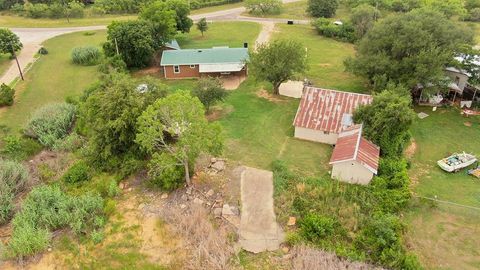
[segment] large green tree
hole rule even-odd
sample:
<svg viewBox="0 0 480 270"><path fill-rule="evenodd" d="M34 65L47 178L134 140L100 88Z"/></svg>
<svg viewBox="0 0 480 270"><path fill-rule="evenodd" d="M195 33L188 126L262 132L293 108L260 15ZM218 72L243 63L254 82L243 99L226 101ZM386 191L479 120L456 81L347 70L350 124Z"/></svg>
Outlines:
<svg viewBox="0 0 480 270"><path fill-rule="evenodd" d="M424 9L419 9L403 14L390 16L379 22L371 29L359 43L356 58L351 58L346 61L347 70L364 77L377 89L385 88L388 82L392 82L396 84L402 84L408 87L414 87L419 83L425 85L441 81L444 77L444 67L451 62L457 50L462 46L473 42L473 34L471 30L445 18L441 13Z"/></svg>
<svg viewBox="0 0 480 270"><path fill-rule="evenodd" d="M156 44L152 35L153 31L151 24L147 22L135 20L136 21L126 21L122 22L114 21L108 26L107 35L107 41L103 46L106 56L113 56L118 53L122 58L128 67L143 67L149 64L156 49Z"/></svg>
<svg viewBox="0 0 480 270"><path fill-rule="evenodd" d="M157 99L166 96L166 90L165 86L158 84L154 81L149 79L132 79L129 74L119 73L113 73L104 77L104 80L87 91L80 104L79 118L77 128L89 138L88 151L88 155L90 160L99 167L109 169L113 169L118 168L127 156L138 156L139 152L138 145L134 142L137 131L137 119L145 109Z"/></svg>
<svg viewBox="0 0 480 270"><path fill-rule="evenodd" d="M0 28L0 53L3 54L9 53L13 55L14 52L20 50L23 46L19 39L19 37L9 29L5 28Z"/></svg>
<svg viewBox="0 0 480 270"><path fill-rule="evenodd" d="M322 17L329 18L334 16L339 5L338 0L309 0L308 3L307 12L308 12L314 17Z"/></svg>
<svg viewBox="0 0 480 270"><path fill-rule="evenodd" d="M379 11L371 5L363 4L353 9L350 16L350 20L354 27L355 31L356 38L359 39L363 37L367 32L367 31L371 29L376 21L380 16Z"/></svg>
<svg viewBox="0 0 480 270"><path fill-rule="evenodd" d="M151 165L150 168L151 177L166 177L165 171L172 172L167 174L172 177L178 177L177 173L173 173L182 167L187 185L191 185L190 174L190 170L195 160L201 152L208 152L214 154L219 154L223 145L220 126L216 123L209 123L205 117L205 113L204 108L198 98L191 96L187 91L179 91L162 99L157 100L153 105L149 106L143 114L138 118L138 132L136 141L152 155Z"/></svg>
<svg viewBox="0 0 480 270"><path fill-rule="evenodd" d="M170 9L165 1L155 1L149 5L145 6L142 10L140 14L140 18L151 23L152 27L152 35L154 39L156 48L160 48L163 44L170 41L175 35L177 31L176 18L176 14L175 10Z"/></svg>
<svg viewBox="0 0 480 270"><path fill-rule="evenodd" d="M354 121L357 123L363 123L363 130L365 137L380 146L382 155L392 157L396 157L400 156L404 148L410 137L409 130L415 118L415 114L411 106L411 98L408 90L402 87L396 87L390 84L385 90L374 96L373 101L370 105L362 106L357 109L354 114Z"/></svg>
<svg viewBox="0 0 480 270"><path fill-rule="evenodd" d="M267 81L272 83L274 94L279 94L279 86L284 82L291 79L296 75L305 72L307 68L307 56L306 51L302 44L293 40L276 40L266 44L261 44L256 51L250 54L249 66L252 74L258 79Z"/></svg>
<svg viewBox="0 0 480 270"><path fill-rule="evenodd" d="M166 4L169 10L171 10L175 11L176 15L176 24L177 30L183 33L185 33L189 32L193 24L193 20L188 17L190 13L190 7L189 2L182 0L166 0Z"/></svg>

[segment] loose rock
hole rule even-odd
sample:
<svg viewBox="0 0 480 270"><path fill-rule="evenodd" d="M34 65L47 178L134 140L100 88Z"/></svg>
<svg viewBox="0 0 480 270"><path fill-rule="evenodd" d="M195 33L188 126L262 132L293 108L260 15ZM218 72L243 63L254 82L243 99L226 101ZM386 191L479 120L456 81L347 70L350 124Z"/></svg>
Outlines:
<svg viewBox="0 0 480 270"><path fill-rule="evenodd" d="M196 204L200 205L204 203L204 201L198 198L195 198L193 201L194 204Z"/></svg>
<svg viewBox="0 0 480 270"><path fill-rule="evenodd" d="M212 189L210 189L206 194L207 197L210 197L214 195L214 190Z"/></svg>
<svg viewBox="0 0 480 270"><path fill-rule="evenodd" d="M213 213L216 218L217 218L221 217L222 213L222 208L214 208Z"/></svg>
<svg viewBox="0 0 480 270"><path fill-rule="evenodd" d="M296 217L289 217L289 219L287 223L287 226L294 226L296 223Z"/></svg>
<svg viewBox="0 0 480 270"><path fill-rule="evenodd" d="M167 199L168 198L168 194L166 193L164 193L161 195L161 199Z"/></svg>
<svg viewBox="0 0 480 270"><path fill-rule="evenodd" d="M185 209L187 206L188 205L182 204L180 206L181 209Z"/></svg>
<svg viewBox="0 0 480 270"><path fill-rule="evenodd" d="M213 169L219 172L224 170L225 168L225 162L223 161L218 161L214 163L211 166Z"/></svg>

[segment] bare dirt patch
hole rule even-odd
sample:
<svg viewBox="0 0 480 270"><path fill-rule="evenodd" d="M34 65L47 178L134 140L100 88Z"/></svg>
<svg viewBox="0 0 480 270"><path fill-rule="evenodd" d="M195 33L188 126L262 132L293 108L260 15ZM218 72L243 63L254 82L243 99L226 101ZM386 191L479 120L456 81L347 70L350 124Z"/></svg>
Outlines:
<svg viewBox="0 0 480 270"><path fill-rule="evenodd" d="M262 87L262 89L256 92L256 94L258 97L266 99L272 102L277 103L285 102L285 98L284 100L282 97L275 95L274 95L270 93L264 89Z"/></svg>
<svg viewBox="0 0 480 270"><path fill-rule="evenodd" d="M317 64L319 67L329 67L332 65L329 63L321 63Z"/></svg>
<svg viewBox="0 0 480 270"><path fill-rule="evenodd" d="M417 147L416 141L412 138L409 146L406 148L405 152L405 156L409 159L413 157L416 151Z"/></svg>
<svg viewBox="0 0 480 270"><path fill-rule="evenodd" d="M471 127L472 125L472 123L467 121L468 122L464 122L464 125L468 127Z"/></svg>

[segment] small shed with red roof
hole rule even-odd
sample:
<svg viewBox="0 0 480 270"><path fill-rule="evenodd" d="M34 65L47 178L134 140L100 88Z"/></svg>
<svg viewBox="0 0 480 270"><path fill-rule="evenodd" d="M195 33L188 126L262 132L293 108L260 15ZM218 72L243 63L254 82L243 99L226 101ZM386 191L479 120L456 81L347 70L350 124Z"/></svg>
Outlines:
<svg viewBox="0 0 480 270"><path fill-rule="evenodd" d="M377 174L380 150L380 148L373 143L365 139L362 135L362 125L355 125L343 130L339 135L329 163L332 165L332 170L331 177L337 180L354 184L369 184L373 176Z"/></svg>
<svg viewBox="0 0 480 270"><path fill-rule="evenodd" d="M340 133L345 129L353 125L353 113L355 109L362 105L367 105L371 103L374 98L370 95L362 94L310 87L305 87L293 125L295 126L295 137L301 139L330 144L335 144Z"/></svg>

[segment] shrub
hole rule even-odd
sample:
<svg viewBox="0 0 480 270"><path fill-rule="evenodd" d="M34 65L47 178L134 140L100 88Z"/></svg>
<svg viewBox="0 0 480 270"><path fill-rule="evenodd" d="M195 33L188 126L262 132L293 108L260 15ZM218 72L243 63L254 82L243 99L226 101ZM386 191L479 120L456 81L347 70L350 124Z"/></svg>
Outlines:
<svg viewBox="0 0 480 270"><path fill-rule="evenodd" d="M104 231L98 231L94 230L91 235L91 238L94 243L94 244L98 244L98 243L102 242L105 236L103 232Z"/></svg>
<svg viewBox="0 0 480 270"><path fill-rule="evenodd" d="M467 20L471 21L476 22L480 21L480 8L475 8L471 10L470 10L468 15L466 19Z"/></svg>
<svg viewBox="0 0 480 270"><path fill-rule="evenodd" d="M3 142L4 140L4 145L2 151L3 154L10 155L14 155L20 151L21 151L22 145L21 147L21 142L19 137L12 135L8 135L4 137Z"/></svg>
<svg viewBox="0 0 480 270"><path fill-rule="evenodd" d="M45 55L49 54L48 53L48 50L44 47L42 47L38 50L38 54Z"/></svg>
<svg viewBox="0 0 480 270"><path fill-rule="evenodd" d="M314 17L320 17L329 18L334 16L338 7L338 0L309 0L308 5L307 11Z"/></svg>
<svg viewBox="0 0 480 270"><path fill-rule="evenodd" d="M37 18L48 17L49 13L49 9L48 5L42 3L36 4L26 3L24 6L25 15L28 17L35 18Z"/></svg>
<svg viewBox="0 0 480 270"><path fill-rule="evenodd" d="M115 72L125 72L127 71L127 67L125 63L120 55L115 55L111 57L106 57L98 67L99 71L105 74L109 74Z"/></svg>
<svg viewBox="0 0 480 270"><path fill-rule="evenodd" d="M116 180L115 179L111 179L108 188L108 193L107 191L108 197L113 197L117 196L120 192L121 191Z"/></svg>
<svg viewBox="0 0 480 270"><path fill-rule="evenodd" d="M353 42L356 40L355 29L350 23L346 22L341 25L336 25L332 23L327 19L323 18L320 18L313 22L313 25L316 29L319 34L323 36L336 39L342 41L349 42Z"/></svg>
<svg viewBox="0 0 480 270"><path fill-rule="evenodd" d="M79 161L69 168L67 172L64 174L63 179L66 183L75 184L75 183L79 183L90 180L91 176L90 175L90 169L87 164L83 161Z"/></svg>
<svg viewBox="0 0 480 270"><path fill-rule="evenodd" d="M53 146L53 150L58 151L62 151L71 152L79 149L85 144L85 140L86 139L74 132L63 139L59 140L57 140Z"/></svg>
<svg viewBox="0 0 480 270"><path fill-rule="evenodd" d="M325 238L329 237L335 233L335 227L339 226L335 220L329 217L322 216L313 214L310 214L301 220L300 226L302 235L306 240L314 242L318 242Z"/></svg>
<svg viewBox="0 0 480 270"><path fill-rule="evenodd" d="M71 55L72 62L79 65L83 65L85 66L98 64L99 61L101 56L100 50L96 47L90 46L86 46L88 47L77 47L72 50Z"/></svg>
<svg viewBox="0 0 480 270"><path fill-rule="evenodd" d="M17 162L13 161L0 160L0 225L8 221L14 208L13 203L16 194L23 190L28 180L29 175L27 169L21 164Z"/></svg>
<svg viewBox="0 0 480 270"><path fill-rule="evenodd" d="M56 103L47 105L35 111L28 124L25 130L26 135L36 139L43 145L52 148L57 141L66 137L74 121L76 112L75 106L65 103Z"/></svg>
<svg viewBox="0 0 480 270"><path fill-rule="evenodd" d="M208 78L201 78L198 82L195 88L192 89L192 95L198 98L202 103L205 107L206 111L209 112L212 105L219 101L222 101L228 95L223 85L222 81L218 78L206 77Z"/></svg>
<svg viewBox="0 0 480 270"><path fill-rule="evenodd" d="M172 156L165 153L155 153L152 157L150 164L148 173L151 183L156 186L166 190L172 190L178 187L183 182L185 173L183 167L178 165L178 163Z"/></svg>
<svg viewBox="0 0 480 270"><path fill-rule="evenodd" d="M2 84L0 87L0 107L5 106L9 106L13 105L14 101L15 90L7 85L3 83Z"/></svg>
<svg viewBox="0 0 480 270"><path fill-rule="evenodd" d="M15 217L12 222L13 226L12 236L8 246L7 257L19 257L21 258L32 255L43 250L48 246L50 239L50 231L65 228L70 228L75 234L87 233L99 228L102 223L102 216L103 201L100 196L87 194L80 196L71 196L61 191L58 186L40 186L32 190L24 201L22 209Z"/></svg>
<svg viewBox="0 0 480 270"><path fill-rule="evenodd" d="M246 0L246 4L245 5L247 9L250 13L260 15L275 14L279 14L281 11L282 5L282 1L278 0Z"/></svg>

